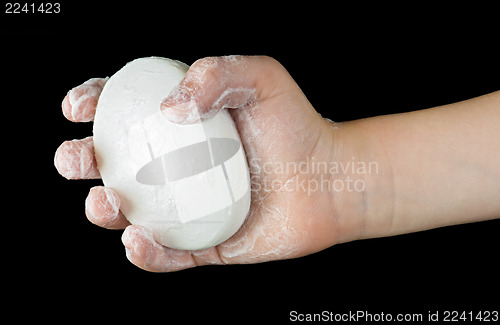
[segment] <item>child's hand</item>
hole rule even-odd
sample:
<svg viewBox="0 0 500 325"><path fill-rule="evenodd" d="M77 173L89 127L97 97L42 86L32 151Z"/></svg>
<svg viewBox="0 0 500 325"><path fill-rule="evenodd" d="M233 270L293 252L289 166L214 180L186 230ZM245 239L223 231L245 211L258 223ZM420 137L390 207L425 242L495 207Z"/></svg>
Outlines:
<svg viewBox="0 0 500 325"><path fill-rule="evenodd" d="M114 229L126 228L122 238L128 257L132 263L147 270L161 272L173 271L206 264L252 263L303 256L330 246L335 243L359 238L364 208L363 194L344 191L334 194L327 189L311 188L311 184L318 185L321 180L319 174L296 169L299 165L315 161L332 162L338 160L340 153L334 145L347 145L340 138L337 125L323 119L314 109L286 70L276 61L268 57L250 57L232 56L200 59L192 65L183 80L162 103L163 112L171 121L179 123L196 123L195 117L209 118L222 108L229 108L238 130L246 152L251 173L252 189L252 201L249 215L240 230L228 240L215 247L199 251L187 251L175 250L156 243L148 230L142 227L131 225L119 211L120 199L112 189L103 187L93 187L86 201L86 213L90 221L103 227ZM71 179L100 178L93 153L92 137L81 140L66 141L56 152L55 163L61 175ZM86 83L70 91L63 102L63 114L71 121L80 122L92 120L100 93L106 79L92 79ZM332 183L337 175L326 174L321 176Z"/></svg>

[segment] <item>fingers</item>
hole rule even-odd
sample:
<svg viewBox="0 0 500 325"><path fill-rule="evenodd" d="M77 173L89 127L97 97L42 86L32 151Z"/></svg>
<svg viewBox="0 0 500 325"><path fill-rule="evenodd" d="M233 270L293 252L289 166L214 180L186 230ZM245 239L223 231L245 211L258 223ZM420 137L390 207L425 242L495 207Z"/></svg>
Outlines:
<svg viewBox="0 0 500 325"><path fill-rule="evenodd" d="M225 57L211 57L198 60L192 65L179 85L171 91L168 97L163 100L161 107L167 118L174 122L182 124L195 122L213 116L222 108L240 108L252 106L275 93L294 84L293 79L289 77L287 71L275 60L269 57L259 56L254 57L244 56L227 56Z"/></svg>
<svg viewBox="0 0 500 325"><path fill-rule="evenodd" d="M110 229L123 229L130 224L123 214L119 211L120 205L120 199L117 193L112 190L112 189L101 186L96 186L91 189L85 203L85 210L88 220L99 226Z"/></svg>
<svg viewBox="0 0 500 325"><path fill-rule="evenodd" d="M198 251L192 251L178 250L165 247L157 243L154 239L150 231L143 227L135 225L133 225L126 228L122 236L122 241L125 246L127 258L135 265L143 269L154 272L171 272L202 265L213 264L225 264L220 258L216 247Z"/></svg>
<svg viewBox="0 0 500 325"><path fill-rule="evenodd" d="M101 178L97 169L94 154L92 136L81 140L66 141L57 149L54 161L56 168L60 174L69 179L86 179ZM83 84L70 90L64 99L62 105L62 110L65 117L71 121L76 122L85 122L93 120L99 97L108 78L94 78L87 81Z"/></svg>
<svg viewBox="0 0 500 325"><path fill-rule="evenodd" d="M62 143L55 153L54 162L56 168L62 176L68 179L99 179L100 176L95 159L94 152L93 139L91 136L80 140L66 141Z"/></svg>
<svg viewBox="0 0 500 325"><path fill-rule="evenodd" d="M62 107L63 115L69 120L75 122L85 122L92 121L94 118L95 112L99 97L105 84L109 78L93 78L78 86L69 91L62 103Z"/></svg>
<svg viewBox="0 0 500 325"><path fill-rule="evenodd" d="M150 232L146 228L139 226L133 225L126 228L122 236L122 241L126 249L127 258L135 265L143 269L154 272L167 272L180 270L196 266L195 262L192 257L189 251L184 251L167 248L157 243Z"/></svg>

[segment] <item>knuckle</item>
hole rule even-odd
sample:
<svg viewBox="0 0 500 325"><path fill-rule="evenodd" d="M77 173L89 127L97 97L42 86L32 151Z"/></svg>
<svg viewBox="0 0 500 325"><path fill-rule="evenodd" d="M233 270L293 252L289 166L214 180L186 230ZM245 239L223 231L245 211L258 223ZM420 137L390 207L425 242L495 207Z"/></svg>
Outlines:
<svg viewBox="0 0 500 325"><path fill-rule="evenodd" d="M272 57L268 56L262 56L260 57L259 57L264 65L267 66L267 70L271 71L275 73L286 73L286 70L282 64L276 59Z"/></svg>
<svg viewBox="0 0 500 325"><path fill-rule="evenodd" d="M190 68L187 75L187 82L202 84L208 80L212 80L217 77L217 71L219 70L221 61L219 57L208 57L197 60L193 64Z"/></svg>

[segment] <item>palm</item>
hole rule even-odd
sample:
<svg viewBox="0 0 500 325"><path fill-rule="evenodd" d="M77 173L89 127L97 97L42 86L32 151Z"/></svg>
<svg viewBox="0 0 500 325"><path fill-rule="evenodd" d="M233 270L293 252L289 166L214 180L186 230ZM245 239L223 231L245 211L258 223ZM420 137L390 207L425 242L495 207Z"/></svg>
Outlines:
<svg viewBox="0 0 500 325"><path fill-rule="evenodd" d="M315 250L308 235L312 227L319 227L319 223L310 223L311 211L317 206L326 206L319 201L329 201L328 194L324 191L317 191L307 186L315 175L308 173L304 164L316 159L325 161L325 157L318 156L318 152L329 152L323 148L316 148L321 132L325 127L326 122L310 110L304 109L303 105L310 105L298 88L260 103L257 107L234 110L231 113L236 124L245 148L251 174L252 188L252 201L249 216L239 231L231 238L218 246L220 256L230 262L255 262L300 256ZM314 212L316 221L323 219L318 214L332 214L326 210Z"/></svg>

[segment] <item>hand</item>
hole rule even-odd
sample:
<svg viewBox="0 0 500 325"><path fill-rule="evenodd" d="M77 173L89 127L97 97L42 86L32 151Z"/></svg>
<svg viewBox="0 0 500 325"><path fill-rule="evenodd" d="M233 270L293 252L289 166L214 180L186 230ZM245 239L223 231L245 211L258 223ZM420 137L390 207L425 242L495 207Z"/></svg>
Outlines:
<svg viewBox="0 0 500 325"><path fill-rule="evenodd" d="M193 64L182 81L162 103L162 110L171 121L178 123L195 123L194 115L210 119L219 109L228 108L235 122L247 155L252 180L252 199L249 215L240 230L228 240L215 247L198 251L184 251L172 249L158 244L146 228L130 224L119 210L120 198L112 189L100 186L92 188L86 200L86 215L91 222L110 229L125 229L122 238L129 260L137 266L150 271L167 272L207 264L253 263L304 256L340 242L362 237L363 216L366 206L362 193L344 191L333 194L330 190L316 188L326 175L297 169L302 164L313 162L333 162L350 155L352 146L346 139L347 129L322 118L314 109L286 70L276 60L266 57L251 57L231 56L200 59ZM81 140L65 141L55 154L55 165L59 172L68 179L100 178L93 152L92 136ZM107 79L92 79L82 85L71 90L63 101L63 113L71 122L93 121L97 100ZM326 181L331 182L342 176L328 174Z"/></svg>

